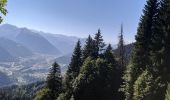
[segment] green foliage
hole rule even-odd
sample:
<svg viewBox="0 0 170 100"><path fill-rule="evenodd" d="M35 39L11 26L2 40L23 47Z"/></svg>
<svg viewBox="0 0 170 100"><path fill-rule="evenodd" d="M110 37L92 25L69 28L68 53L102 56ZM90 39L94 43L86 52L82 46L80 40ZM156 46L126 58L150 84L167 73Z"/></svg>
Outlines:
<svg viewBox="0 0 170 100"><path fill-rule="evenodd" d="M101 52L105 49L103 49L105 46L105 44L103 40L103 37L102 37L100 29L98 29L98 31L95 35L94 39L95 45L95 57L99 57L100 53L103 53Z"/></svg>
<svg viewBox="0 0 170 100"><path fill-rule="evenodd" d="M80 69L80 68L82 64L82 53L81 48L80 41L78 41L73 53L70 64L68 68L68 69L67 73L66 73L69 78L69 79L73 80L74 79L78 76Z"/></svg>
<svg viewBox="0 0 170 100"><path fill-rule="evenodd" d="M124 43L123 30L123 25L121 25L121 32L119 38L118 49L117 47L118 51L118 56L119 60L118 61L120 65L121 68L125 69L125 63L126 65L125 56L125 52Z"/></svg>
<svg viewBox="0 0 170 100"><path fill-rule="evenodd" d="M91 36L89 35L86 41L85 45L83 49L83 58L82 56L83 60L84 62L86 58L90 56L93 57L95 57L95 43Z"/></svg>
<svg viewBox="0 0 170 100"><path fill-rule="evenodd" d="M70 100L71 97L70 96L68 97L69 94L66 93L69 91L62 93L58 96L56 100ZM72 95L72 94L71 93L71 95Z"/></svg>
<svg viewBox="0 0 170 100"><path fill-rule="evenodd" d="M133 87L135 83L143 72L144 71L147 69L151 69L148 71L152 71L152 64L150 59L150 55L151 39L155 30L154 30L156 26L155 27L156 20L158 13L158 1L156 0L148 0L143 11L143 14L140 20L140 21L136 37L136 41L135 45L131 59L130 64L127 68L125 72L124 79L123 77L124 81L123 90L125 94L126 100L133 100L133 94L137 94ZM145 95L147 95L146 93Z"/></svg>
<svg viewBox="0 0 170 100"><path fill-rule="evenodd" d="M34 100L50 100L50 95L47 95L51 92L50 91L49 89L45 87L45 88L42 89L36 93L36 98L35 96Z"/></svg>
<svg viewBox="0 0 170 100"><path fill-rule="evenodd" d="M44 88L37 92L36 96L35 96L34 100L54 100L58 97L61 92L62 88L62 81L60 67L56 62L52 65L52 69L51 67L48 77L47 75L47 79L46 86Z"/></svg>
<svg viewBox="0 0 170 100"><path fill-rule="evenodd" d="M90 57L88 57L85 61L82 67L81 68L80 73L74 82L73 86L74 88L74 99L77 100L90 100L90 98L93 98L91 93L93 85L92 83L93 83L97 73L95 72L97 71L95 65L95 61Z"/></svg>
<svg viewBox="0 0 170 100"><path fill-rule="evenodd" d="M7 13L6 6L7 0L0 0L0 12L2 15L6 15ZM0 23L3 21L2 16L0 16Z"/></svg>
<svg viewBox="0 0 170 100"><path fill-rule="evenodd" d="M64 98L68 100L71 98L72 94L72 86L74 79L78 76L80 69L80 68L82 64L82 53L80 41L78 41L73 53L70 64L69 64L67 72L65 78L64 86L64 90L63 92L65 93L61 93L64 95L60 95L60 98Z"/></svg>
<svg viewBox="0 0 170 100"><path fill-rule="evenodd" d="M116 84L117 80L118 81L115 75L114 67L116 68L115 64L112 63L114 62L108 63L110 60L113 61L114 61L114 58L112 53L111 56L112 58L113 56L113 60L111 60L111 58L108 60L103 59L99 58L95 60L90 57L87 58L84 63L82 67L81 68L79 76L78 76L74 82L73 86L74 88L74 96L73 96L75 100L111 100L115 98L117 94L115 93L118 92L118 86L121 84L117 85ZM110 45L107 50L108 53L110 49Z"/></svg>
<svg viewBox="0 0 170 100"><path fill-rule="evenodd" d="M130 100L133 96L133 82L135 81L133 77L137 77L134 75L136 75L135 72L136 74L135 70L135 66L134 68L133 64L131 64L131 61L129 65L128 65L126 70L125 71L123 78L124 82L121 89L120 89L123 93L124 91L125 96L126 96L125 100Z"/></svg>
<svg viewBox="0 0 170 100"><path fill-rule="evenodd" d="M116 64L115 58L113 52L112 53L113 47L112 49L111 44L109 44L104 53L103 52L104 58L107 62L108 64L112 64L112 65Z"/></svg>
<svg viewBox="0 0 170 100"><path fill-rule="evenodd" d="M106 100L104 99L111 100L116 98L116 99L120 98L121 95L119 95L118 90L120 86L121 75L121 71L116 60L115 60L112 48L110 44L108 46L105 50L104 48L105 44L104 43L99 29L98 32L95 36L95 37L94 41L89 34L89 36L86 41L82 54L83 54L81 58L81 48L79 40L78 42L73 53L72 59L65 77L65 80L63 84L63 90L64 92L59 95L58 100L71 100L69 99L78 100Z"/></svg>
<svg viewBox="0 0 170 100"><path fill-rule="evenodd" d="M156 72L157 74L162 76L162 81L166 82L164 83L168 83L168 82L170 78L169 79L170 74L168 73L170 73L170 69L169 67L170 63L169 59L170 59L170 28L170 1L168 0L161 0L161 1L158 17L156 25L157 24L155 35L154 33L152 41L153 44L152 47L151 55L152 53L152 61L154 66L156 70Z"/></svg>
<svg viewBox="0 0 170 100"><path fill-rule="evenodd" d="M49 94L46 95L50 95L48 96L52 99L50 100L55 100L56 96L57 98L60 93L61 93L62 83L61 73L60 66L55 62L53 65L47 78L47 87L49 90Z"/></svg>
<svg viewBox="0 0 170 100"><path fill-rule="evenodd" d="M170 100L170 83L168 86L166 95L165 100Z"/></svg>
<svg viewBox="0 0 170 100"><path fill-rule="evenodd" d="M26 85L20 86L15 86L17 85L1 88L0 89L0 100L32 100L34 97L37 91L38 91L44 86L44 82L37 82L35 83L34 83Z"/></svg>
<svg viewBox="0 0 170 100"><path fill-rule="evenodd" d="M160 83L162 84L162 88L159 88L157 95L163 99L165 98L166 90L167 87L170 80L170 60L169 62L170 56L170 0L161 0L160 5L158 16L156 23L155 34L153 35L152 42L151 55L151 59L153 63L154 74L159 77L160 77ZM162 92L159 92L160 91Z"/></svg>
<svg viewBox="0 0 170 100"><path fill-rule="evenodd" d="M145 70L138 78L135 82L134 87L134 95L133 99L136 100L152 100L151 96L150 95L152 94L153 90L153 88L155 88L153 84L155 84L155 83L154 79L152 75L149 71Z"/></svg>

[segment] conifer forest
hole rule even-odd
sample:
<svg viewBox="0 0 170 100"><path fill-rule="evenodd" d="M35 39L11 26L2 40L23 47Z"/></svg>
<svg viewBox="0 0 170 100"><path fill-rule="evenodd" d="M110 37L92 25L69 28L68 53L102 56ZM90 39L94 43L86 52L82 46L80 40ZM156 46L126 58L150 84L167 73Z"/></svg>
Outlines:
<svg viewBox="0 0 170 100"><path fill-rule="evenodd" d="M62 72L63 68L59 61L53 59L50 64L50 68L47 73L48 73L44 80L40 80L29 84L19 85L14 84L9 86L0 87L0 100L170 100L170 0L146 0L143 10L140 17L138 21L137 33L135 35L135 42L128 44L125 42L126 38L123 24L121 25L119 34L117 37L118 41L115 48L111 43L106 42L103 37L105 33L102 30L102 28L96 29L96 33L88 35L83 41L80 39L76 39L75 45L71 47L73 47L73 51L70 56L70 60L64 73ZM6 6L10 0L0 0L0 21L1 23L8 13L8 9ZM1 84L1 69L0 71L0 86ZM65 45L61 43L60 45L57 45L59 49L61 45ZM2 52L1 49L1 41L0 44L0 53ZM65 61L66 57L61 60ZM44 46L45 49L49 47ZM32 46L35 44L33 42ZM133 17L131 20L133 21Z"/></svg>

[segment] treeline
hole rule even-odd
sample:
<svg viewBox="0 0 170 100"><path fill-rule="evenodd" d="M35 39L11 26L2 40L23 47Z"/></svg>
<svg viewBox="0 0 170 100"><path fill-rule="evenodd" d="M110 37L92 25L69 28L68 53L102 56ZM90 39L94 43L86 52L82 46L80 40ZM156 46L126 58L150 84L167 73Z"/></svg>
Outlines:
<svg viewBox="0 0 170 100"><path fill-rule="evenodd" d="M33 100L37 91L38 91L42 88L44 87L45 83L46 82L35 82L37 83L33 83L26 85L19 86L15 85L10 86L6 87L1 87L0 90L0 100Z"/></svg>
<svg viewBox="0 0 170 100"><path fill-rule="evenodd" d="M100 30L98 30L98 31L95 35L94 40L89 34L89 36L86 41L85 45L82 49L80 41L78 41L75 48L67 71L64 77L62 79L60 68L58 64L54 63L49 74L47 78L46 86L40 91L38 92L36 98L35 96L35 100L70 100L70 99L77 100L111 100L115 99L119 100L123 100L123 96L122 92L119 92L120 85L122 82L121 76L122 76L124 62L124 57L122 56L119 57L119 60L115 60L114 53L113 55L113 50L110 44L106 46L106 45L103 40ZM119 48L121 48L119 54L123 54L124 50L122 46L124 46L123 36L121 33L120 37L120 41L118 47Z"/></svg>

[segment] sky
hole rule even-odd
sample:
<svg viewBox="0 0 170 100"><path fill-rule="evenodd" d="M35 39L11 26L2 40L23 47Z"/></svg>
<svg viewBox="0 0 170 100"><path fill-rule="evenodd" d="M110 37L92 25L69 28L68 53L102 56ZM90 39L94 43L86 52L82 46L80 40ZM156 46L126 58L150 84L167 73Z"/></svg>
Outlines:
<svg viewBox="0 0 170 100"><path fill-rule="evenodd" d="M61 34L71 36L83 37L82 38L86 37L90 34L93 36L97 31L100 27L104 40L107 42L114 44L116 44L118 40L118 36L120 32L121 23L123 23L124 29L124 38L126 43L130 43L134 41L135 41L134 37L136 33L140 17L142 14L142 10L146 1L147 0L8 0L7 7L8 12L7 16L4 17L4 23L15 25L19 27L27 27L27 28L45 32L56 34Z"/></svg>

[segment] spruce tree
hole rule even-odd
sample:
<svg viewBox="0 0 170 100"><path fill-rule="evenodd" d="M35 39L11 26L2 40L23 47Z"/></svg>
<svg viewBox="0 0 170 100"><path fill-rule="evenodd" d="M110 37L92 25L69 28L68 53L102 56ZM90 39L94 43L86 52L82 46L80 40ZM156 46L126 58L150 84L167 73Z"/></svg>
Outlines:
<svg viewBox="0 0 170 100"><path fill-rule="evenodd" d="M106 83L107 81L107 85L105 86L110 85L110 87L108 87L112 90L107 94L110 94L110 98L118 100L123 100L123 95L121 94L124 94L119 92L120 84L122 84L122 78L121 80L122 72L122 71L119 66L117 60L116 62L113 52L113 48L112 50L111 44L109 44L106 49L103 55L104 55L104 60L106 61L107 65L107 67L102 71L106 71L107 73L105 76L106 80L107 79ZM111 96L112 95L114 96Z"/></svg>
<svg viewBox="0 0 170 100"><path fill-rule="evenodd" d="M80 70L80 68L82 64L82 53L80 41L79 39L78 41L75 48L72 56L71 61L69 65L67 73L71 75L71 79L75 79L78 75Z"/></svg>
<svg viewBox="0 0 170 100"><path fill-rule="evenodd" d="M106 49L103 55L104 55L104 59L108 62L106 63L114 65L116 64L115 58L113 52L113 47L112 49L111 44L109 44Z"/></svg>
<svg viewBox="0 0 170 100"><path fill-rule="evenodd" d="M89 35L86 41L85 45L83 49L83 57L82 58L84 62L86 58L90 56L93 58L95 58L95 46L94 41L90 35Z"/></svg>
<svg viewBox="0 0 170 100"><path fill-rule="evenodd" d="M100 53L102 53L104 49L105 45L104 40L103 42L103 37L102 37L100 29L98 29L98 31L95 35L94 39L95 43L95 57L99 57Z"/></svg>
<svg viewBox="0 0 170 100"><path fill-rule="evenodd" d="M125 56L125 51L124 44L123 31L123 25L121 25L121 30L119 38L118 49L118 54L120 67L123 69L125 69L125 63L126 65L125 59L126 61Z"/></svg>
<svg viewBox="0 0 170 100"><path fill-rule="evenodd" d="M170 60L169 62L170 56L170 0L161 0L160 5L160 7L157 21L156 22L156 26L158 26L154 29L156 30L154 36L153 34L152 43L153 44L151 50L151 56L154 69L154 72L155 76L160 77L160 82L158 83L162 85L158 91L162 91L157 93L161 99L164 99L166 91L166 86L167 88L168 83L170 80Z"/></svg>
<svg viewBox="0 0 170 100"><path fill-rule="evenodd" d="M144 70L149 68L150 70L151 64L150 57L150 52L151 38L154 30L156 18L158 13L158 1L156 0L148 0L143 11L143 14L140 20L139 26L137 31L135 47L134 48L130 63L127 68L125 72L124 79L124 89L126 100L133 100L134 89L133 86L135 82L139 76Z"/></svg>
<svg viewBox="0 0 170 100"><path fill-rule="evenodd" d="M94 83L96 78L97 72L97 70L95 66L95 61L92 57L88 57L84 62L81 68L80 73L76 79L75 80L73 86L73 94L74 100L95 100L95 97L98 97L93 93L94 89Z"/></svg>
<svg viewBox="0 0 170 100"><path fill-rule="evenodd" d="M75 78L78 76L80 69L80 68L82 64L82 53L80 41L79 39L78 41L75 48L72 56L71 61L68 67L67 74L66 72L65 84L64 82L65 86L65 91L64 89L65 94L64 92L65 97L63 96L66 100L69 100L71 98L72 94L72 83L73 83Z"/></svg>
<svg viewBox="0 0 170 100"><path fill-rule="evenodd" d="M169 75L170 71L170 60L169 62L170 56L170 1L168 0L162 0L161 3L159 13L159 17L157 21L157 33L156 31L153 37L153 41L152 56L153 58L152 59L154 66L158 68L158 72L161 76L162 75L163 80L161 81L164 81L166 84L169 80L170 82L169 78L170 79Z"/></svg>
<svg viewBox="0 0 170 100"><path fill-rule="evenodd" d="M49 90L49 94L48 94L50 98L50 100L54 100L57 98L55 97L59 97L58 96L61 91L62 83L61 72L60 67L56 62L52 65L52 69L51 67L48 77L47 75L47 87Z"/></svg>
<svg viewBox="0 0 170 100"><path fill-rule="evenodd" d="M109 67L107 63L104 59L99 58L97 59L96 60L90 57L88 57L85 61L82 67L79 75L76 79L73 85L74 89L72 90L74 90L73 95L74 93L74 100L113 100L115 96L114 93L114 91L112 87L112 83L113 79L109 77L113 77L111 73L109 72L113 71L110 65ZM118 80L114 80L115 82Z"/></svg>

